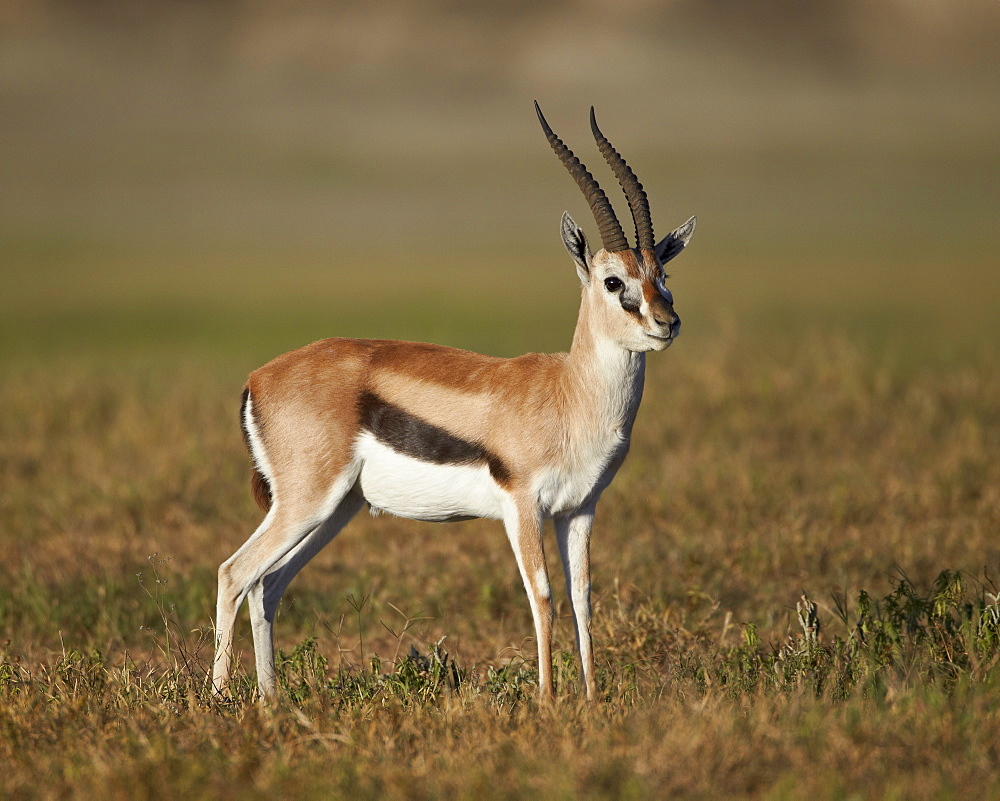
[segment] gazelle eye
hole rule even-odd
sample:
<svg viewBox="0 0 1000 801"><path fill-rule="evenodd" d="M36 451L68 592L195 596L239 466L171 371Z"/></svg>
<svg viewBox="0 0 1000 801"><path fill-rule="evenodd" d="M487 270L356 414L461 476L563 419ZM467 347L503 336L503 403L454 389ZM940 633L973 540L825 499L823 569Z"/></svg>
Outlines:
<svg viewBox="0 0 1000 801"><path fill-rule="evenodd" d="M604 282L605 288L610 292L617 292L623 288L623 283L618 277L607 277Z"/></svg>

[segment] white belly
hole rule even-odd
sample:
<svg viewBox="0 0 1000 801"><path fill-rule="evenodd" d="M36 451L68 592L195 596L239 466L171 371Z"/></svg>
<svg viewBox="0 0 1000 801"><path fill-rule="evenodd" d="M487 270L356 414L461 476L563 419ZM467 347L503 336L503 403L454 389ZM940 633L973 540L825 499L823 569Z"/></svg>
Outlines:
<svg viewBox="0 0 1000 801"><path fill-rule="evenodd" d="M372 507L400 517L437 522L451 519L477 517L498 519L502 517L501 501L504 493L492 478L486 465L472 465L434 464L403 455L382 444L366 432L358 440L355 450L361 464L359 479L362 494Z"/></svg>

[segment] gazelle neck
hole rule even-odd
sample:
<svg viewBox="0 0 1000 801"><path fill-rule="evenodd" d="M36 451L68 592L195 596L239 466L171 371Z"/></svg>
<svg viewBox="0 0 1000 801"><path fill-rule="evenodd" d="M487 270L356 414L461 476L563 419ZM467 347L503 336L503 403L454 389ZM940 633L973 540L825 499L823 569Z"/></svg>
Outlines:
<svg viewBox="0 0 1000 801"><path fill-rule="evenodd" d="M608 336L594 320L585 294L582 302L570 352L567 361L567 376L572 397L584 407L595 410L605 423L610 423L615 427L623 426L630 429L642 396L645 370L645 354L628 350Z"/></svg>

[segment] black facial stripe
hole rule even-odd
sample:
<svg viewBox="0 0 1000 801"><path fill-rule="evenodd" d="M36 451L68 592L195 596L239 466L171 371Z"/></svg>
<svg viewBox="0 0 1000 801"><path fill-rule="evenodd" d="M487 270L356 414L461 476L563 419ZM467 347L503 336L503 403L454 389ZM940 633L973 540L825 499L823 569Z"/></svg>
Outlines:
<svg viewBox="0 0 1000 801"><path fill-rule="evenodd" d="M465 464L484 463L488 466L491 476L501 485L510 481L510 471L500 459L478 443L468 441L453 435L441 428L425 421L386 401L373 393L364 392L359 399L360 422L362 427L395 451L419 460L440 464Z"/></svg>
<svg viewBox="0 0 1000 801"><path fill-rule="evenodd" d="M641 297L638 293L630 292L627 285L622 291L619 297L622 308L626 311L634 314L638 312L641 304Z"/></svg>

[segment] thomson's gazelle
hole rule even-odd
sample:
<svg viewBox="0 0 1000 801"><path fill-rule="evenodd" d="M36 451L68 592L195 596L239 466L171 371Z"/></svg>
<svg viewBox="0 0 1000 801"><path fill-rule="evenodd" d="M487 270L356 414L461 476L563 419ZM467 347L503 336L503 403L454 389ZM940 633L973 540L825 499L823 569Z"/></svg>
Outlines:
<svg viewBox="0 0 1000 801"><path fill-rule="evenodd" d="M503 520L528 595L537 639L540 696L552 697L551 636L553 613L542 538L543 519L553 518L573 612L586 696L592 700L596 693L591 633L589 544L596 503L624 461L644 384L645 353L667 349L681 329L662 266L685 247L694 231L694 218L655 244L646 194L630 168L599 130L591 109L591 126L598 145L625 192L636 228L637 248L631 248L605 194L584 166L552 131L536 105L536 112L551 146L586 196L600 230L603 248L592 254L582 229L564 212L560 230L582 285L581 305L570 352L500 358L424 343L332 338L283 354L250 375L243 394L241 421L253 462L252 493L267 514L251 538L219 568L214 688L223 693L230 677L235 616L245 597L249 602L260 696L270 699L276 691L272 626L278 602L292 578L363 506L426 522L490 517Z"/></svg>

